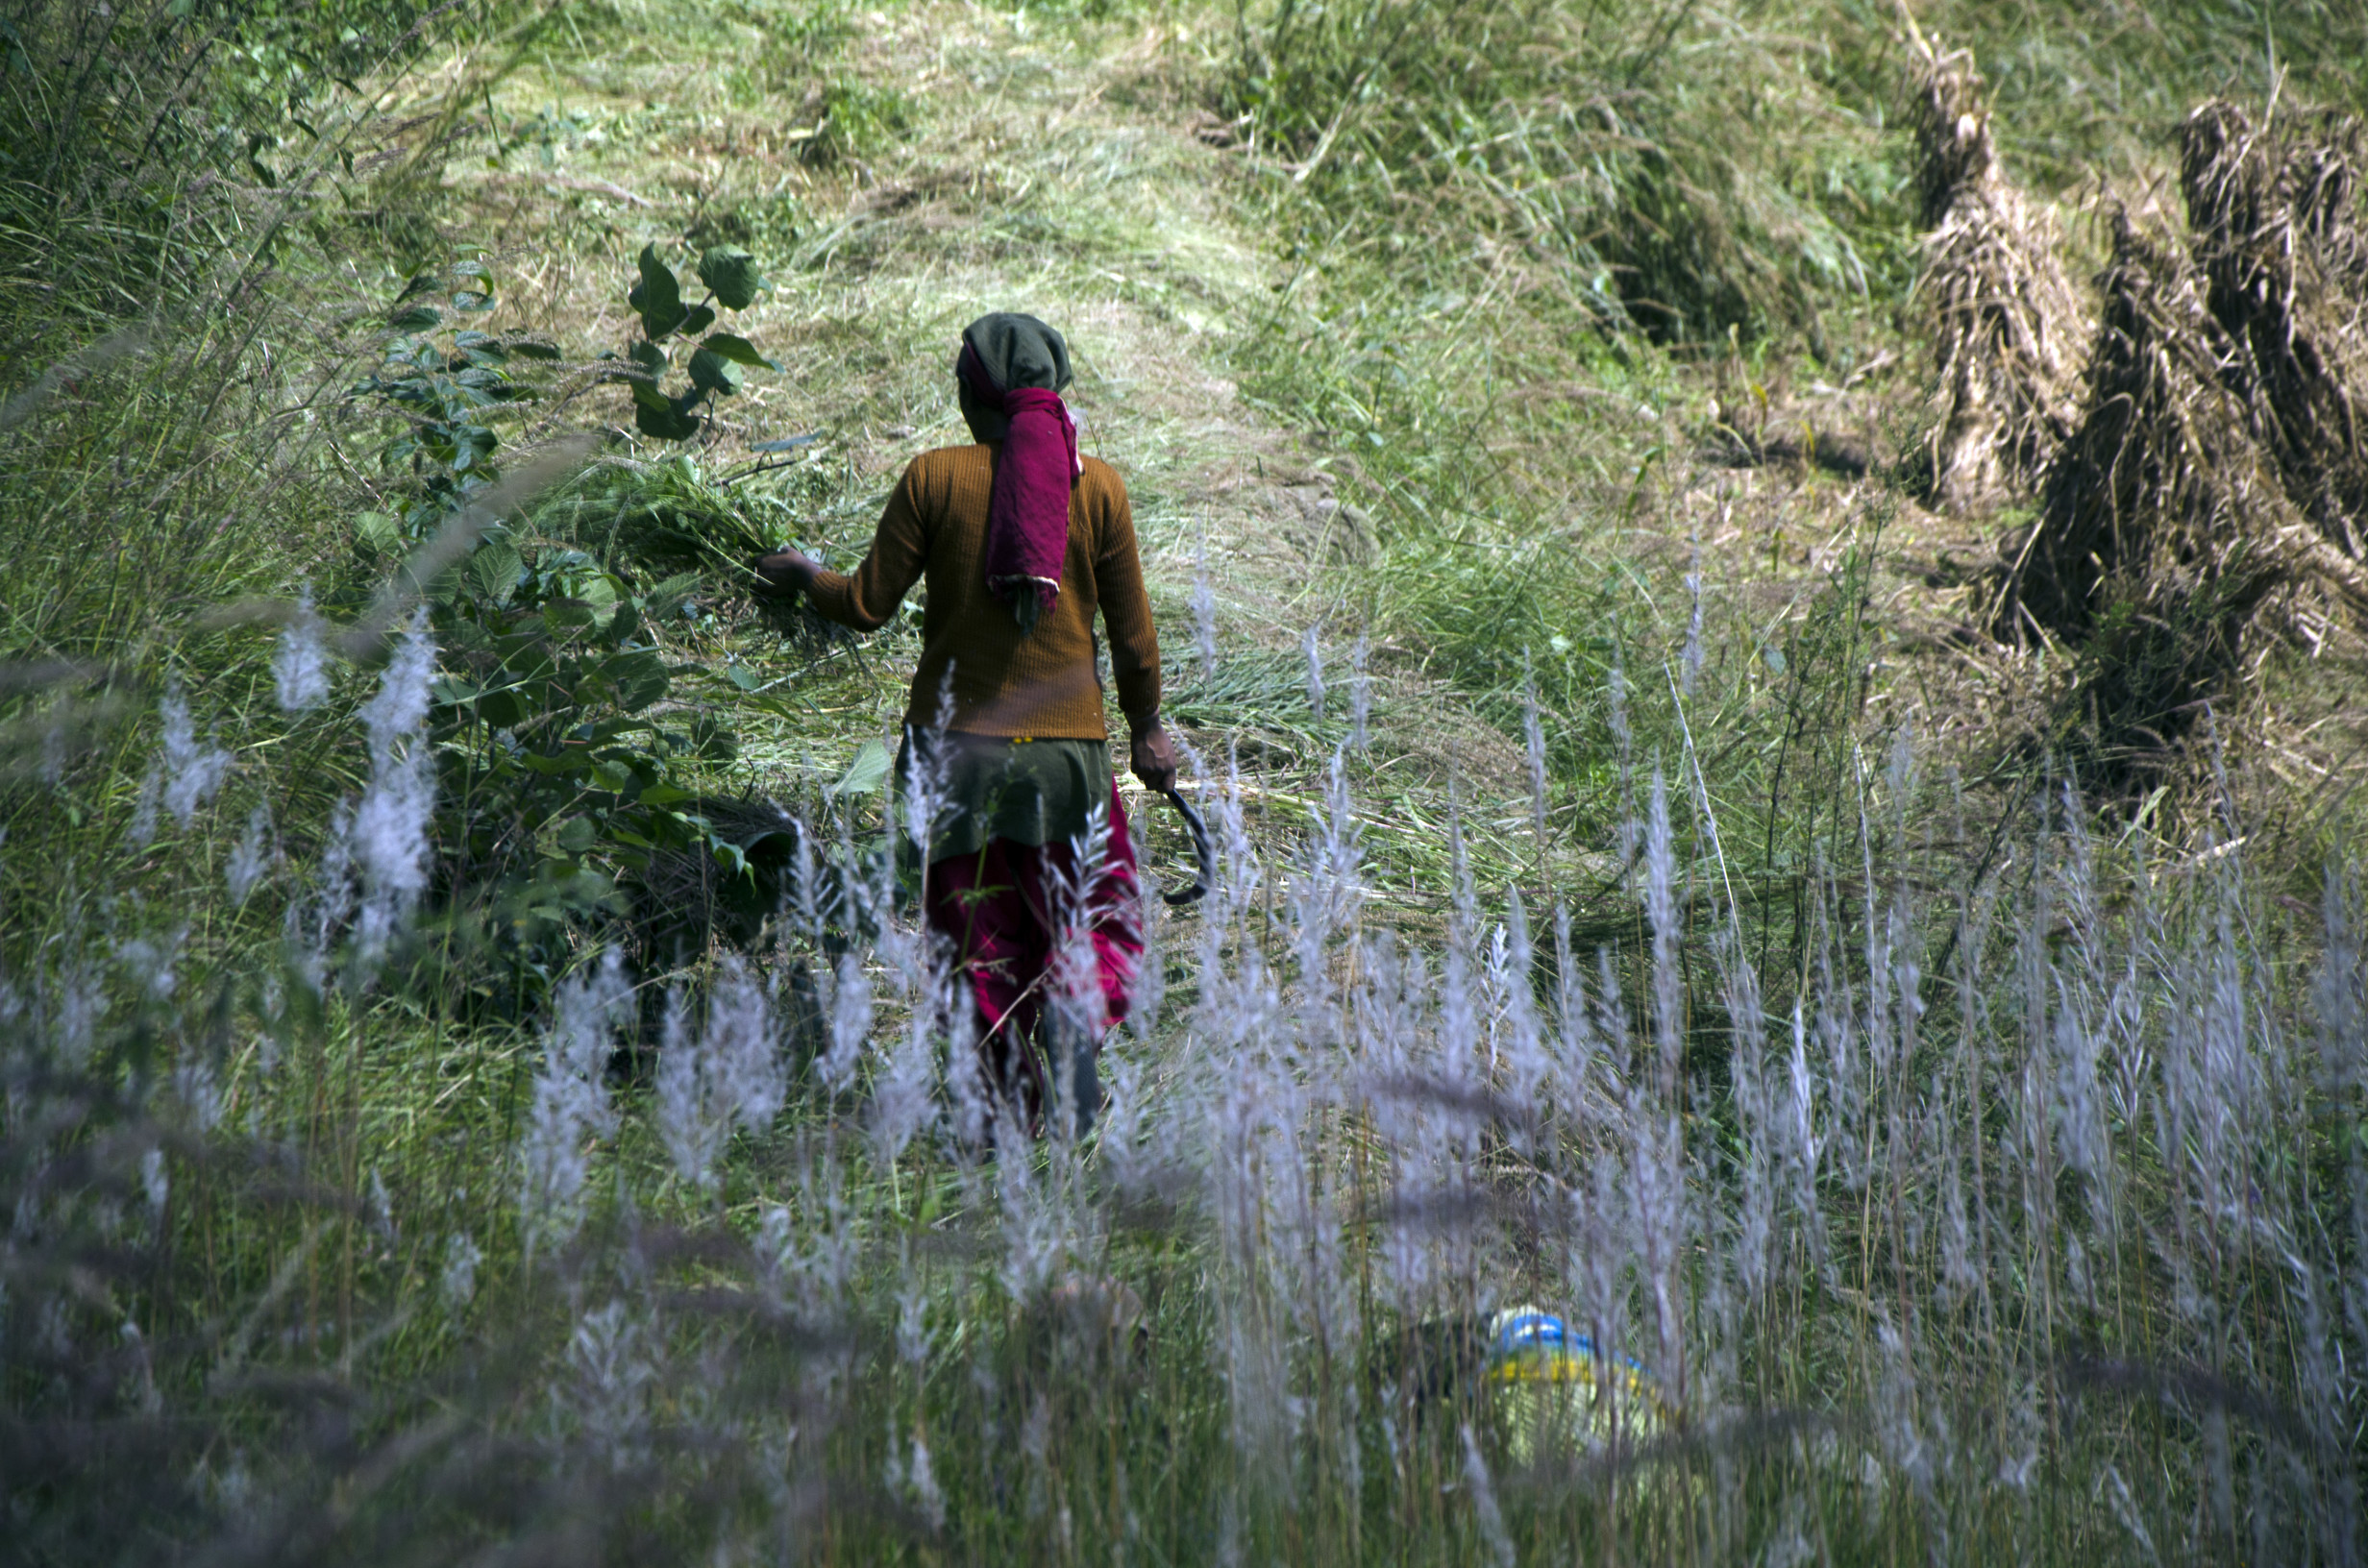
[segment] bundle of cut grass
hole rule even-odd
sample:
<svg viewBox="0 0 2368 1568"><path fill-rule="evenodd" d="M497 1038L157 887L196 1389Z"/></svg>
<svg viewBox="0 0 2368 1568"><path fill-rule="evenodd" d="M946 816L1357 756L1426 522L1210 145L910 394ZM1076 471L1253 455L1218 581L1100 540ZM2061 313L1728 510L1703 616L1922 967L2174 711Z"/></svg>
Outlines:
<svg viewBox="0 0 2368 1568"><path fill-rule="evenodd" d="M1925 457L1934 495L1947 505L1961 506L2033 484L2073 424L2084 306L2059 257L2060 232L2052 214L2005 178L1998 165L1980 77L1967 51L1940 54L1925 44L1913 89L1925 256L1918 293L1931 313L1939 413Z"/></svg>
<svg viewBox="0 0 2368 1568"><path fill-rule="evenodd" d="M2112 258L2102 280L2103 316L2089 363L2081 419L2047 465L2037 521L2009 540L1991 624L2002 637L2022 642L2035 633L2087 645L2086 717L2108 754L2159 749L2188 725L2196 703L2235 667L2243 625L2265 597L2292 576L2292 543L2304 529L2257 439L2257 407L2224 376L2232 346L2206 304L2204 280L2181 246L2144 234L2124 209L2114 213Z"/></svg>
<svg viewBox="0 0 2368 1568"><path fill-rule="evenodd" d="M2359 121L2330 113L2298 114L2260 128L2234 104L2215 100L2197 109L2183 126L2181 177L2197 263L2207 282L2207 306L2229 341L2224 380L2257 410L2259 435L2290 500L2317 534L2293 541L2302 573L2367 608L2359 566L2368 559L2368 252L2356 191L2363 131Z"/></svg>
<svg viewBox="0 0 2368 1568"><path fill-rule="evenodd" d="M2238 107L2216 100L2194 110L2183 130L2182 181L2191 233L2184 242L2144 234L2119 211L2079 422L2045 469L2038 520L2009 539L1991 623L2010 641L2038 633L2083 645L2086 669L2080 690L2088 728L2111 756L2160 748L2237 666L2243 634L2266 602L2292 625L2368 621L2368 261L2356 196L2361 128L2343 117L2300 113L2264 132Z"/></svg>

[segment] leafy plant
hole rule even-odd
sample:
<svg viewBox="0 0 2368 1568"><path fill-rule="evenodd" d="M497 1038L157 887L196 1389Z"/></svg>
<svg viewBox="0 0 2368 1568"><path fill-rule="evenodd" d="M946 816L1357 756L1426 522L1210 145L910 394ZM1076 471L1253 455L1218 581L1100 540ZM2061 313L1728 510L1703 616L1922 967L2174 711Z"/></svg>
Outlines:
<svg viewBox="0 0 2368 1568"><path fill-rule="evenodd" d="M693 771L701 762L731 756L736 739L703 714L660 713L676 678L698 668L671 663L654 634L654 610L678 585L636 596L581 551L548 550L531 562L506 537L482 542L455 578L434 618L447 674L434 689L433 723L446 749L462 759L457 776L448 776L439 834L460 887L486 907L498 934L525 948L534 949L576 925L627 912L618 881L647 870L654 853L704 849L728 876L748 870L739 847L700 812Z"/></svg>
<svg viewBox="0 0 2368 1568"><path fill-rule="evenodd" d="M637 429L654 439L681 441L696 437L706 424L701 409L711 409L714 399L741 391L744 368L781 368L740 334L709 331L717 319L716 306L738 311L749 307L765 285L754 257L741 248L723 244L703 251L695 268L707 295L696 305L685 304L680 281L653 245L646 245L638 257L638 279L627 299L639 320L643 336L626 352L635 370L620 374L631 386ZM663 383L672 361L662 342L671 337L686 338L706 333L683 363L690 384L680 392L668 394Z"/></svg>
<svg viewBox="0 0 2368 1568"><path fill-rule="evenodd" d="M619 882L648 870L654 855L711 854L725 878L748 874L741 847L697 810L697 765L733 754L736 739L703 714L655 715L687 667L670 663L654 628L666 604L678 600L687 580L674 577L642 591L580 550L534 546L497 527L432 588L432 623L446 673L434 689L434 733L447 757L437 821L453 904L480 906L497 938L530 958L575 930L629 912ZM410 281L396 303L381 368L354 390L401 413L407 426L384 446L383 461L410 468L414 485L399 519L365 515L363 539L384 546L432 534L499 470L501 417L541 393L518 363L558 359L556 348L463 325L493 310L494 282L482 262L465 259ZM744 308L763 285L748 253L718 247L700 263L709 298L685 306L674 275L647 250L632 300L649 336L634 348L636 364L665 363L657 340L711 326L715 305ZM650 398L660 397L685 435L700 426L689 410L720 390L737 388L740 362L767 363L743 338L716 331L689 358L694 386L680 399L664 399L652 380L633 380L644 431L656 434Z"/></svg>
<svg viewBox="0 0 2368 1568"><path fill-rule="evenodd" d="M561 356L555 346L529 339L505 339L464 324L494 309L495 292L490 272L481 260L463 258L441 273L418 274L407 282L387 321L397 333L383 344L380 368L353 388L353 396L383 402L408 422L408 429L387 444L381 456L387 465L407 464L418 485L403 518L413 538L432 529L472 489L497 476L494 455L501 443L492 423L540 392L514 373L513 360L555 362Z"/></svg>

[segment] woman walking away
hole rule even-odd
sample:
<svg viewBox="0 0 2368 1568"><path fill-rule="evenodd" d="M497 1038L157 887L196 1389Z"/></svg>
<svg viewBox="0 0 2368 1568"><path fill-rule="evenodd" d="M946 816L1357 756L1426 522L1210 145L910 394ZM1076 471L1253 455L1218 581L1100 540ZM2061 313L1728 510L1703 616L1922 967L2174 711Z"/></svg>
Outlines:
<svg viewBox="0 0 2368 1568"><path fill-rule="evenodd" d="M890 496L866 559L851 576L829 571L794 550L753 563L769 595L806 593L824 617L864 631L883 625L914 584L926 579L923 652L912 683L899 770L905 788L938 792L943 802L926 847L923 900L927 919L954 950L981 1014L981 1066L1036 1125L1048 1099L1045 1059L1070 1069L1080 1133L1099 1099L1093 1059L1107 1026L1123 1017L1141 946L1133 847L1109 759L1093 621L1102 615L1120 707L1129 723L1131 770L1154 791L1174 786L1175 754L1160 722L1160 660L1126 490L1115 469L1076 453L1076 428L1059 395L1072 377L1062 334L1030 316L997 312L966 328L955 367L959 404L976 444L930 451L912 460ZM1096 976L1074 973L1056 949L1068 916L1090 928Z"/></svg>

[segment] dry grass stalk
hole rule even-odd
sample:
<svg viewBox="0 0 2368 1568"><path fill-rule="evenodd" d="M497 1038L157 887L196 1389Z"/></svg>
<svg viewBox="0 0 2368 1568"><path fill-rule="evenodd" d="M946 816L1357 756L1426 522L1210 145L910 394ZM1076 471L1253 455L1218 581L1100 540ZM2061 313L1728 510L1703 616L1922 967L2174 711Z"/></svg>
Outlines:
<svg viewBox="0 0 2368 1568"><path fill-rule="evenodd" d="M1926 46L1913 88L1925 256L1918 292L1932 315L1940 416L1926 455L1936 496L1945 505L1963 507L2006 491L2030 489L2072 425L2085 311L2060 257L2060 234L2053 214L2006 179L1999 168L1980 77L1967 51L1940 54Z"/></svg>

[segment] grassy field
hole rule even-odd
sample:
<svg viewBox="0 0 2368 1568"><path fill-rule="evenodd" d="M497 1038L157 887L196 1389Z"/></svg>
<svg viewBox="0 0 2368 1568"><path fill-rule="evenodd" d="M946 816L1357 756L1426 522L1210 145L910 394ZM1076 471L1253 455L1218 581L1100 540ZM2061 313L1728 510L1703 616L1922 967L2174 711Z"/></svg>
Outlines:
<svg viewBox="0 0 2368 1568"><path fill-rule="evenodd" d="M2368 963L2361 943L2363 636L2340 600L2282 586L2170 707L2115 709L2153 622L2123 604L2092 637L1996 626L1997 558L2057 504L2037 480L1961 497L1921 466L1944 422L1912 90L1920 38L1974 52L2004 174L2058 230L2086 348L2117 214L2177 233L2183 123L2205 99L2361 112L2368 24L2347 6L1492 3L952 5L636 0L416 8L6 3L0 207L0 987L8 1239L0 1253L0 1554L14 1561L1428 1562L2357 1561L2368 1306ZM960 327L986 308L1031 310L1069 335L1086 444L1127 478L1167 656L1168 709L1221 852L1205 903L1146 906L1158 958L1101 1065L1110 1105L1089 1138L996 1128L896 863L903 812L882 778L919 644L914 614L862 640L749 598L746 557L791 541L851 564L904 462L960 437L949 369ZM732 364L668 331L664 288L715 303ZM1565 1359L1492 1348L1524 1306L1588 1338ZM1190 874L1169 815L1127 795L1158 878ZM2368 226L2331 132L2334 202Z"/></svg>

